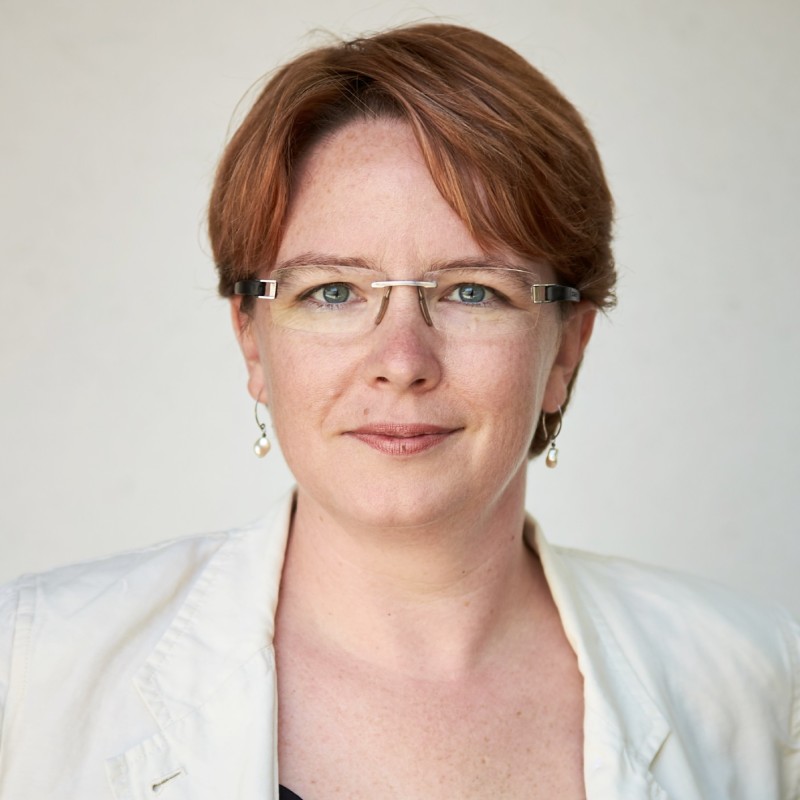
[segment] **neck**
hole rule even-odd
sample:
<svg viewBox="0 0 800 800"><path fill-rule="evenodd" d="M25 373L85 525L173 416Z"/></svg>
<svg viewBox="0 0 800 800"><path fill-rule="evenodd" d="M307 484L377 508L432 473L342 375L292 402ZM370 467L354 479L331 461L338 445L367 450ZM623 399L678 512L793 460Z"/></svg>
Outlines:
<svg viewBox="0 0 800 800"><path fill-rule="evenodd" d="M523 542L525 476L523 470L492 507L438 522L432 527L377 529L341 523L300 490L282 580L278 618L277 641L311 642L331 653L411 676L454 676L474 670L501 652L517 628L529 631L538 607L543 606L546 589L537 560Z"/></svg>

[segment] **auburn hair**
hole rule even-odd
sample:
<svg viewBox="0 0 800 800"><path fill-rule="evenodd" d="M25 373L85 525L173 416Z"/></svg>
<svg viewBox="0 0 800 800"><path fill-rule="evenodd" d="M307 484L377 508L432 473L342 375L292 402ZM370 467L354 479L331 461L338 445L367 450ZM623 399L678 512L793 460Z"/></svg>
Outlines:
<svg viewBox="0 0 800 800"><path fill-rule="evenodd" d="M611 249L613 202L593 139L579 113L545 76L509 47L478 31L448 24L425 23L409 26L310 50L280 68L269 79L224 151L210 198L209 231L222 296L233 296L234 282L268 272L277 257L297 165L316 142L353 120L386 117L401 119L411 127L436 187L482 248L508 249L526 259L548 262L559 281L579 288L583 297L601 309L614 305L615 268ZM540 423L531 447L531 456L541 452L547 443ZM559 414L544 414L547 430L556 430Z"/></svg>

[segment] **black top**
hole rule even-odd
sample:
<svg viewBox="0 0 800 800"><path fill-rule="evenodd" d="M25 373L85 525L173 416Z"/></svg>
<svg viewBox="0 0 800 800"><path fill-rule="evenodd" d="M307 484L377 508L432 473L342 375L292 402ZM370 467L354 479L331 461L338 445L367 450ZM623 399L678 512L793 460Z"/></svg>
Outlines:
<svg viewBox="0 0 800 800"><path fill-rule="evenodd" d="M280 784L279 789L279 800L302 800L299 796L290 790Z"/></svg>

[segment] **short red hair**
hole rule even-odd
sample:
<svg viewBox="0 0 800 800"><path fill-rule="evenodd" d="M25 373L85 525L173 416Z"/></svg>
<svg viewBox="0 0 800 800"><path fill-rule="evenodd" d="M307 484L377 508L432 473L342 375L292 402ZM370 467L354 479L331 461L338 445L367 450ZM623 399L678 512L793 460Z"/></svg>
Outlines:
<svg viewBox="0 0 800 800"><path fill-rule="evenodd" d="M271 269L278 251L297 164L316 142L352 120L382 116L402 119L411 126L434 181L442 195L483 247L509 249L527 260L548 262L561 282L580 288L583 297L603 309L614 304L615 270L611 248L613 202L591 134L579 114L548 79L510 48L478 31L446 24L419 24L312 50L283 66L269 80L228 145L219 165L209 207L209 230L222 296L232 296L234 283ZM539 453L546 444L539 425L531 454ZM555 428L557 420L545 414L548 431Z"/></svg>

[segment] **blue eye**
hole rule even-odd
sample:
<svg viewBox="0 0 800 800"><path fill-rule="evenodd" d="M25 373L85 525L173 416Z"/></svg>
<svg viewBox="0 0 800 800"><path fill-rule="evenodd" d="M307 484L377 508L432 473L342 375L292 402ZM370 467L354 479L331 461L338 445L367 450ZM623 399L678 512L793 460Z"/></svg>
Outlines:
<svg viewBox="0 0 800 800"><path fill-rule="evenodd" d="M491 291L486 287L479 284L470 283L460 285L456 288L454 293L458 301L465 304L477 305L485 302L490 299Z"/></svg>
<svg viewBox="0 0 800 800"><path fill-rule="evenodd" d="M350 289L346 284L340 283L324 285L318 291L321 295L322 301L328 304L341 304L346 302L350 297Z"/></svg>

